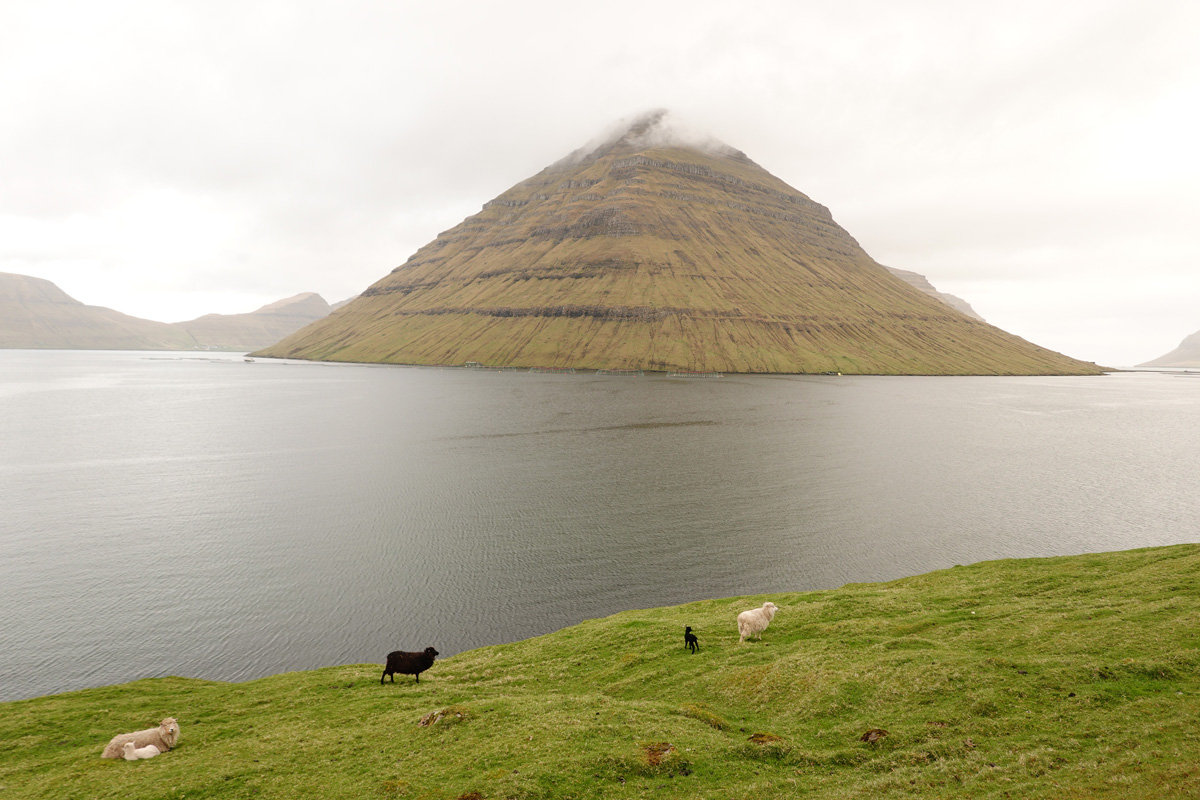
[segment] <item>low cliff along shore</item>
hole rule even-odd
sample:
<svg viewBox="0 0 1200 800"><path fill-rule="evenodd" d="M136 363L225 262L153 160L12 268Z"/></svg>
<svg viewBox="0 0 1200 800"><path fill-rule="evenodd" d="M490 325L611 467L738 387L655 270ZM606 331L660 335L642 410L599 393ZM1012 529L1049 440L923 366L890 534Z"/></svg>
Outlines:
<svg viewBox="0 0 1200 800"><path fill-rule="evenodd" d="M1200 544L1102 554L986 562L878 584L853 584L834 590L708 600L670 608L628 611L525 641L481 648L436 661L417 682L407 675L381 686L382 659L389 650L439 644L379 642L380 663L339 666L234 684L170 677L0 704L0 798L297 798L661 798L876 797L1163 798L1200 797ZM101 752L113 735L155 727L166 716L179 720L178 746L150 760L101 759ZM739 643L735 616L770 600L779 609L760 639ZM698 637L696 653L684 647L685 625Z"/></svg>

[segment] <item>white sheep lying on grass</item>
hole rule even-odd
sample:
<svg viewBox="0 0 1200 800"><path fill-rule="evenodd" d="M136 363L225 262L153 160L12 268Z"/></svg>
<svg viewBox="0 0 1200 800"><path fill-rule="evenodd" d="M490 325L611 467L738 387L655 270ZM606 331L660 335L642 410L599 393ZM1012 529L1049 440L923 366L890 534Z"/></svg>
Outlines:
<svg viewBox="0 0 1200 800"><path fill-rule="evenodd" d="M136 749L153 744L161 753L171 749L176 745L179 735L179 729L177 721L169 717L162 720L158 727L130 733L120 734L112 738L103 751L102 757L115 759L124 757L124 747L125 743L132 743Z"/></svg>
<svg viewBox="0 0 1200 800"><path fill-rule="evenodd" d="M132 741L128 741L123 746L123 756L125 760L130 761L155 757L162 752L154 745L147 745L138 749Z"/></svg>
<svg viewBox="0 0 1200 800"><path fill-rule="evenodd" d="M766 602L762 607L742 612L736 617L740 636L739 643L743 642L747 638L757 636L761 641L761 634L769 625L777 609L774 603Z"/></svg>

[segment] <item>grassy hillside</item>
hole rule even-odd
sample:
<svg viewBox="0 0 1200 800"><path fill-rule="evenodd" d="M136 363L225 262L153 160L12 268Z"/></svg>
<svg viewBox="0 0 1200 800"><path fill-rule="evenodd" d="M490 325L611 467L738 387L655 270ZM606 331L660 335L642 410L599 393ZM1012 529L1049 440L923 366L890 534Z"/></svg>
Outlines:
<svg viewBox="0 0 1200 800"><path fill-rule="evenodd" d="M839 590L705 601L677 607L626 612L526 641L474 650L440 661L416 684L409 678L380 687L380 664L342 666L236 684L169 678L0 704L0 797L14 798L566 798L966 797L1075 798L1164 798L1200 796L1200 545L1183 545L1110 554L981 563L887 583L847 585ZM181 721L181 745L156 759L129 763L98 758L111 735L152 725L169 714ZM767 599L781 608L761 642L738 644L734 614ZM702 650L691 656L681 646L684 624L697 629ZM888 732L874 744L859 739L872 728Z"/></svg>

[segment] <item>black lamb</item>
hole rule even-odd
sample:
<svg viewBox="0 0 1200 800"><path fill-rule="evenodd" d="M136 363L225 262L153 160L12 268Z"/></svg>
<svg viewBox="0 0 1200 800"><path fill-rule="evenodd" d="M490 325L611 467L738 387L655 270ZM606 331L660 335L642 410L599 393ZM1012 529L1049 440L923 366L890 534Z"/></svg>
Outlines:
<svg viewBox="0 0 1200 800"><path fill-rule="evenodd" d="M432 666L438 653L433 647L427 647L423 652L416 652L395 651L388 654L381 679L381 686L384 682L384 677L391 675L394 684L394 673L415 675L417 684L419 681L419 674Z"/></svg>
<svg viewBox="0 0 1200 800"><path fill-rule="evenodd" d="M689 649L693 655L698 651L698 639L695 634L692 633L692 628L689 626L685 626L685 633L684 637L685 643L685 649Z"/></svg>

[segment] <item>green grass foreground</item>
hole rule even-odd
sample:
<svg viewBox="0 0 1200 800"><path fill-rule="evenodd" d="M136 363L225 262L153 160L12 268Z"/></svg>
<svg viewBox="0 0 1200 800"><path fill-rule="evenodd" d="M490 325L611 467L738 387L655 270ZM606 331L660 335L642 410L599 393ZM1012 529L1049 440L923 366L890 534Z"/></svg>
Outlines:
<svg viewBox="0 0 1200 800"><path fill-rule="evenodd" d="M439 660L417 685L409 676L380 687L381 664L365 664L278 675L241 684L166 678L0 704L0 798L671 798L873 797L1156 798L1200 797L1200 544L1115 553L979 563L881 584L852 584L836 590L704 601L677 607L625 612L522 642L482 648ZM101 760L100 751L113 734L153 726L165 715L179 718L182 739L177 749L146 761ZM734 616L770 598L781 608L761 642L738 644ZM683 649L683 626L698 632L701 650L694 656ZM876 727L888 734L872 743L859 738Z"/></svg>

